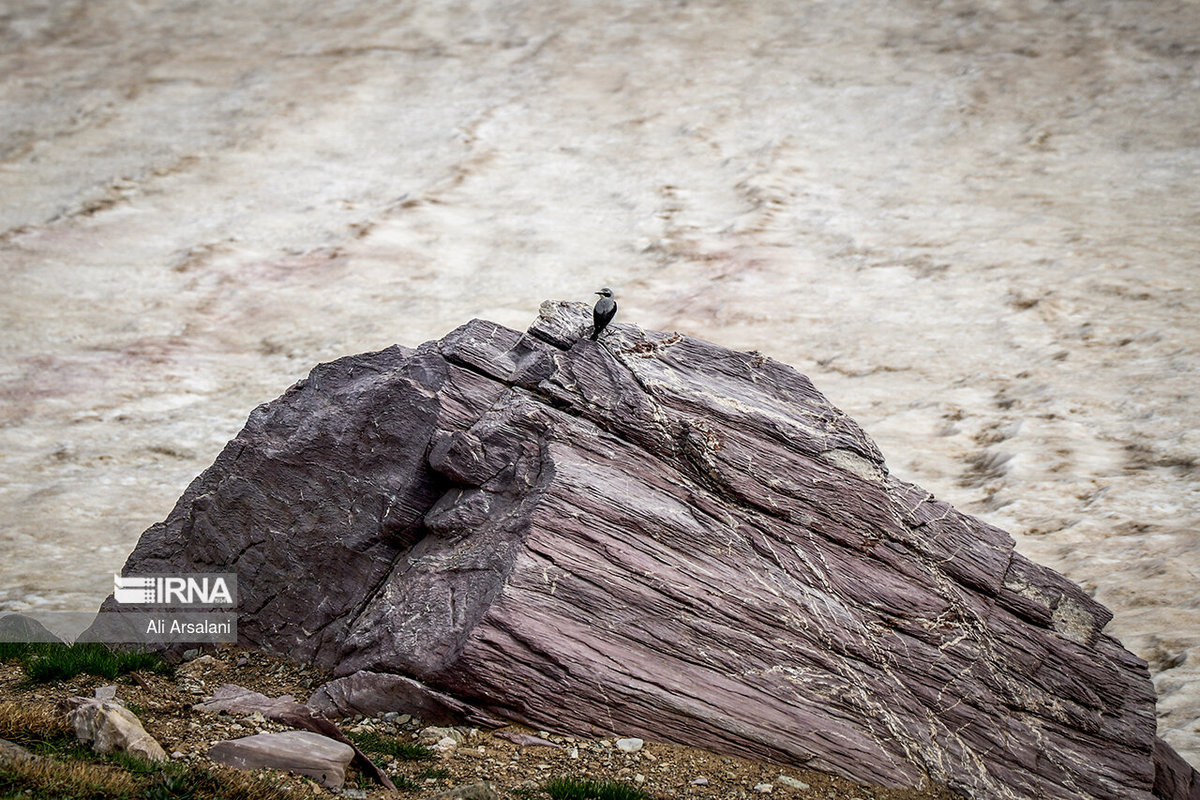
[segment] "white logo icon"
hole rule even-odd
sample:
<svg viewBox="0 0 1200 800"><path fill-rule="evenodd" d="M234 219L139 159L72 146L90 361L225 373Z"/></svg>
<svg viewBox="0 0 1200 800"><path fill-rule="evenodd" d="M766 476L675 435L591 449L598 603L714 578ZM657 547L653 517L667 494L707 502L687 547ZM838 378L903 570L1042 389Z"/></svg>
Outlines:
<svg viewBox="0 0 1200 800"><path fill-rule="evenodd" d="M119 604L184 606L189 605L214 606L235 604L230 586L236 582L235 576L223 574L202 574L167 576L136 576L124 577L114 573L114 600Z"/></svg>
<svg viewBox="0 0 1200 800"><path fill-rule="evenodd" d="M127 604L155 604L156 598L156 592L155 579L151 577L133 577L125 578L114 573L114 598L118 603Z"/></svg>

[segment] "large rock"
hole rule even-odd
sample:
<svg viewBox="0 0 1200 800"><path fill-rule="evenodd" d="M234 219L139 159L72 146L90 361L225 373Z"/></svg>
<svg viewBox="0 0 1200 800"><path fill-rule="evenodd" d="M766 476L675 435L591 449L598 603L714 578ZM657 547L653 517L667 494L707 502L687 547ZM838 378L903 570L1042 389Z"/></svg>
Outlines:
<svg viewBox="0 0 1200 800"><path fill-rule="evenodd" d="M330 705L375 696L382 705L414 692L452 697L482 713L575 733L604 732L675 741L834 772L864 781L902 787L938 781L974 798L1150 798L1167 747L1155 739L1155 695L1144 664L1102 632L1111 615L1069 580L1016 554L1011 537L890 475L874 442L800 374L759 354L735 352L696 339L616 325L597 342L588 341L589 308L548 302L527 335L479 319L415 350L397 347L321 365L279 399L255 410L243 430L188 489L167 520L148 529L124 568L127 574L207 570L238 572L241 642L313 662L351 680L323 698ZM1168 786L1191 786L1174 760Z"/></svg>

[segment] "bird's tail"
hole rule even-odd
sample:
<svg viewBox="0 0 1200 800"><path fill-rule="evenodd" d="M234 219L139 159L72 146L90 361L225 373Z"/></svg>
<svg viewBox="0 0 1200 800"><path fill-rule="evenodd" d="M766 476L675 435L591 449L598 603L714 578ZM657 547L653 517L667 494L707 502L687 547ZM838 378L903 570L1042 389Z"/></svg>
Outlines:
<svg viewBox="0 0 1200 800"><path fill-rule="evenodd" d="M591 340L596 341L598 338L599 331L598 329L594 327L591 336Z"/></svg>

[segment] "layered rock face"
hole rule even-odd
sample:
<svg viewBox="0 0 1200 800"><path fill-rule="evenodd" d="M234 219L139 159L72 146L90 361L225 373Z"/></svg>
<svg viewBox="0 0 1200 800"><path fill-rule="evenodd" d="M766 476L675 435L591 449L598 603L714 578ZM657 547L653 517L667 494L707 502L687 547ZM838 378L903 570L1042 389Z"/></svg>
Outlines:
<svg viewBox="0 0 1200 800"><path fill-rule="evenodd" d="M325 708L414 704L574 733L621 733L808 766L872 783L915 786L933 779L974 798L1147 798L1191 796L1194 773L1155 737L1155 696L1144 664L1102 632L1111 615L1067 579L1016 554L1011 537L890 475L874 442L802 375L761 355L731 351L697 339L617 324L591 342L589 307L548 302L527 334L477 320L414 350L397 347L321 365L282 397L255 410L242 431L186 492L166 521L149 528L124 567L125 575L200 570L238 572L241 641L317 664L343 677L319 693Z"/></svg>

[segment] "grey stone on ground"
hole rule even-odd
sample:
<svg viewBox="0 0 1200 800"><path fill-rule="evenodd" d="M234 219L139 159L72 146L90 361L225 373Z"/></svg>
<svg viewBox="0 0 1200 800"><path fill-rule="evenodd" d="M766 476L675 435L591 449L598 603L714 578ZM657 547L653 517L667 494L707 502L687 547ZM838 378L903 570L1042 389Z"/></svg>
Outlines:
<svg viewBox="0 0 1200 800"><path fill-rule="evenodd" d="M234 684L224 684L215 691L212 696L193 707L197 710L212 713L259 714L272 720L329 737L352 748L356 764L387 789L395 790L394 784L384 771L363 753L360 748L344 735L334 723L307 706L299 703L290 694L274 698Z"/></svg>
<svg viewBox="0 0 1200 800"><path fill-rule="evenodd" d="M630 754L636 753L642 749L644 743L642 739L638 738L624 738L616 740L615 745L617 749L625 753Z"/></svg>
<svg viewBox="0 0 1200 800"><path fill-rule="evenodd" d="M802 790L806 790L810 788L809 784L795 778L782 774L781 774L776 778L776 782L793 789Z"/></svg>
<svg viewBox="0 0 1200 800"><path fill-rule="evenodd" d="M562 749L563 745L533 735L515 731L503 730L492 731L492 735L512 742L521 746L538 747L546 747Z"/></svg>
<svg viewBox="0 0 1200 800"><path fill-rule="evenodd" d="M282 770L311 778L324 787L336 789L343 785L346 767L355 755L354 749L346 744L310 731L287 731L276 733L262 733L247 737L219 742L210 748L208 756L215 761L240 769L268 768Z"/></svg>
<svg viewBox="0 0 1200 800"><path fill-rule="evenodd" d="M423 743L430 744L434 743L446 738L452 739L456 745L465 741L466 736L462 731L456 728L432 726L429 726L418 732L418 740Z"/></svg>
<svg viewBox="0 0 1200 800"><path fill-rule="evenodd" d="M526 334L478 319L414 350L397 346L320 365L279 399L258 408L212 466L192 483L168 518L147 530L124 568L131 575L219 569L239 573L239 641L332 669L338 681L362 682L367 691L321 690L330 708L348 697L367 698L381 684L448 698L481 714L582 735L617 732L817 769L884 786L946 785L967 796L1015 800L1142 800L1183 797L1193 773L1155 734L1155 694L1145 664L1103 631L1112 614L1072 582L1015 552L1012 537L891 475L874 441L797 371L758 354L737 352L695 338L613 324L600 344L586 339L591 310L583 304L547 303ZM361 714L397 709L396 697L383 690L379 706L355 699Z"/></svg>
<svg viewBox="0 0 1200 800"><path fill-rule="evenodd" d="M500 796L492 783L487 781L447 790L435 796L433 800L498 800Z"/></svg>
<svg viewBox="0 0 1200 800"><path fill-rule="evenodd" d="M0 616L0 642L57 643L61 643L61 640L36 619L17 613Z"/></svg>
<svg viewBox="0 0 1200 800"><path fill-rule="evenodd" d="M25 748L17 744L4 739L0 739L0 764L6 763L19 763L28 761L37 757Z"/></svg>
<svg viewBox="0 0 1200 800"><path fill-rule="evenodd" d="M94 751L102 754L116 751L128 753L149 761L167 761L167 755L157 741L145 731L136 715L115 698L108 699L73 697L65 701L69 708L67 719L72 726L78 739L90 743ZM106 694L104 686L96 690L97 695Z"/></svg>

